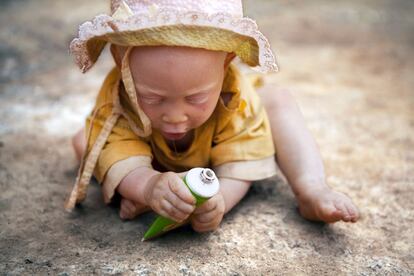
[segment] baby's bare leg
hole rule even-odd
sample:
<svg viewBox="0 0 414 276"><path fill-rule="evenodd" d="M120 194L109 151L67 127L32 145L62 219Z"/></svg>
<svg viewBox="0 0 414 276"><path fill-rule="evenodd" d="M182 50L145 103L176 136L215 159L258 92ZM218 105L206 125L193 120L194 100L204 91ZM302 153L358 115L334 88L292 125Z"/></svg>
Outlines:
<svg viewBox="0 0 414 276"><path fill-rule="evenodd" d="M135 202L124 197L122 197L120 205L120 217L123 219L132 219L140 214L149 210L149 207L142 204L138 202ZM86 149L86 145L85 128L81 128L72 138L72 145L77 159L79 163Z"/></svg>
<svg viewBox="0 0 414 276"><path fill-rule="evenodd" d="M277 154L276 156L279 166L286 177L298 201L299 208L301 215L308 219L329 222L334 222L339 220L355 222L359 216L358 210L349 197L341 193L332 190L326 185L325 181L324 166L319 151L313 138L306 127L304 119L293 97L288 91L278 90L270 86L265 86L257 92L261 97L267 111L269 118L274 142Z"/></svg>
<svg viewBox="0 0 414 276"><path fill-rule="evenodd" d="M86 145L85 128L81 128L72 138L72 145L78 162L80 162L81 159L86 149Z"/></svg>

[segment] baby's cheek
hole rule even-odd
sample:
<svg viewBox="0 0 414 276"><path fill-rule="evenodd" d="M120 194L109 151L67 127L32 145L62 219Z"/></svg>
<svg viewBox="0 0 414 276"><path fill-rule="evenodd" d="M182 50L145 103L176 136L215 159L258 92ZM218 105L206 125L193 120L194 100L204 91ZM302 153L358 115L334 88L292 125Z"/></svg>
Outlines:
<svg viewBox="0 0 414 276"><path fill-rule="evenodd" d="M150 120L152 122L154 122L158 120L158 118L162 112L163 111L159 110L160 109L153 106L149 106L143 103L140 103L140 106L144 112Z"/></svg>
<svg viewBox="0 0 414 276"><path fill-rule="evenodd" d="M195 108L191 117L193 122L196 122L197 125L200 125L207 121L212 114L214 110L207 104L203 104L198 106Z"/></svg>
<svg viewBox="0 0 414 276"><path fill-rule="evenodd" d="M151 125L151 127L156 129L160 129L161 123L160 113L153 112L155 111L153 110L147 110L142 107L143 111L150 121Z"/></svg>

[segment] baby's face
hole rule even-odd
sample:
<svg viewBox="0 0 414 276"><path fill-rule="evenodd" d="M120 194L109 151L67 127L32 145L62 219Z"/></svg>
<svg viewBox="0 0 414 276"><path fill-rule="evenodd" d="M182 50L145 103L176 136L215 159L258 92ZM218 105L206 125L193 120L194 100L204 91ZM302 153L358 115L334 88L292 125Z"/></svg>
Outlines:
<svg viewBox="0 0 414 276"><path fill-rule="evenodd" d="M185 47L173 47L162 46L158 47L135 47L130 54L130 65L136 88L139 104L152 123L152 127L160 131L167 140L178 140L184 137L187 132L198 127L208 120L215 108L219 98L225 73L225 67L226 53Z"/></svg>

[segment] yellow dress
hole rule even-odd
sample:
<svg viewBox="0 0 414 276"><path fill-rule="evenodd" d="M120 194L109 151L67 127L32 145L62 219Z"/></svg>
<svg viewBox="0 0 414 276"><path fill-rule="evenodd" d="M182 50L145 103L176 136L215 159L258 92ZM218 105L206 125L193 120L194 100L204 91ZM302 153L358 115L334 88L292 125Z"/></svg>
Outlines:
<svg viewBox="0 0 414 276"><path fill-rule="evenodd" d="M151 135L147 137L139 137L131 130L131 122L121 116L112 129L98 157L94 171L94 176L102 184L105 203L110 202L116 188L124 177L135 168L145 166L150 167L154 159L167 170L177 172L185 171L195 167L211 167L219 177L225 177L246 180L257 180L269 177L276 173L276 166L274 158L275 152L271 132L267 115L253 86L252 82L238 70L236 66L230 65L225 77L222 88L222 93L231 93L231 99L225 104L221 96L212 115L205 123L195 130L191 144L184 152L177 153L169 147L161 134L154 129ZM130 101L124 90L119 69L114 68L106 78L100 90L94 109L97 113L88 117L86 124L86 130L91 126L88 144L88 151L93 146L105 122L112 112L114 89L119 89L119 102L134 123L140 126L140 118L132 110Z"/></svg>

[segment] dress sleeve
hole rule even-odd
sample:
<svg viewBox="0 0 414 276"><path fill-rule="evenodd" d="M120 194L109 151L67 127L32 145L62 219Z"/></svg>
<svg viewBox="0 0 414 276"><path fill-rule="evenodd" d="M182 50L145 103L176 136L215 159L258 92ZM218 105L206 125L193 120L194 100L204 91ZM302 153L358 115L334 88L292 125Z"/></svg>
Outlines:
<svg viewBox="0 0 414 276"><path fill-rule="evenodd" d="M266 178L276 174L277 170L275 159L275 151L271 131L267 114L262 104L251 83L241 75L239 77L240 98L236 106L233 98L227 106L221 99L218 106L218 112L217 125L213 141L213 147L211 153L211 158L212 166L219 177L225 177L252 181Z"/></svg>
<svg viewBox="0 0 414 276"><path fill-rule="evenodd" d="M128 121L121 116L111 131L106 142L99 155L94 171L94 175L100 184L102 184L102 189L105 202L109 203L117 187L122 179L134 169L142 166L151 167L152 155L151 148L147 141L135 134L129 126ZM95 109L100 108L98 112L93 119L89 116L86 121L86 127L87 131L91 127L88 145L88 149L91 149L97 138L106 120L112 113L112 100L111 89L105 89L115 84L110 82L105 83L99 94L96 102Z"/></svg>

